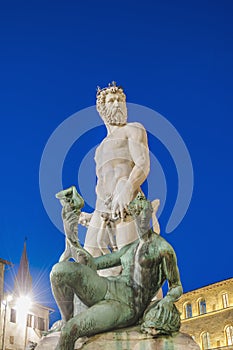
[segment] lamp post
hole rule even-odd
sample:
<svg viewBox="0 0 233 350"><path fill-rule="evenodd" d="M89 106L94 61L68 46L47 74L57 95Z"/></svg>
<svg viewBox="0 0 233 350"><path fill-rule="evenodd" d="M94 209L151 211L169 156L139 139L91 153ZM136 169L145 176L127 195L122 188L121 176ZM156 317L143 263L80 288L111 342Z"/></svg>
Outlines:
<svg viewBox="0 0 233 350"><path fill-rule="evenodd" d="M8 295L5 300L2 301L2 302L4 306L4 316L3 325L2 342L2 350L6 349L5 348L5 339L7 324L6 320L7 314L8 303L12 301L12 295Z"/></svg>

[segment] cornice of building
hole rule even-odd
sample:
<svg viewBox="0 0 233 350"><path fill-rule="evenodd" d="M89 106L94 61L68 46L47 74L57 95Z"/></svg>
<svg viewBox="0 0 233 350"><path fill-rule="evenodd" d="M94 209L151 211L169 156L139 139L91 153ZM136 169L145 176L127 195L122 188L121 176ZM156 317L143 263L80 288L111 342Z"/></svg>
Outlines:
<svg viewBox="0 0 233 350"><path fill-rule="evenodd" d="M37 307L41 309L47 310L53 312L56 310L50 307L45 306L41 304L35 302L33 306L33 307Z"/></svg>
<svg viewBox="0 0 233 350"><path fill-rule="evenodd" d="M14 265L12 263L8 261L1 258L0 259L0 263L4 264L5 265L11 265L9 266Z"/></svg>
<svg viewBox="0 0 233 350"><path fill-rule="evenodd" d="M228 284L233 283L233 278L229 278L229 279L224 280L207 285L184 293L183 294L181 297L181 298L185 296L195 294L200 293L200 291L208 290L212 289L216 287L224 286L225 285L230 285Z"/></svg>

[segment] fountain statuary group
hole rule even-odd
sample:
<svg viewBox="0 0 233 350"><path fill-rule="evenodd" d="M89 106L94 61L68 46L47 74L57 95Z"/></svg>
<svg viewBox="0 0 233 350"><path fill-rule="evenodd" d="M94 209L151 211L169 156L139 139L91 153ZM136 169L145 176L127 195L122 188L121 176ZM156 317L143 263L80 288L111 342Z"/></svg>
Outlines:
<svg viewBox="0 0 233 350"><path fill-rule="evenodd" d="M114 82L104 89L97 88L97 109L107 128L107 135L97 148L95 155L97 182L96 189L96 205L93 214L81 212L85 202L73 186L56 194L62 205L62 216L66 240L66 248L59 261L51 270L51 285L54 297L59 308L62 319L54 324L49 333L41 341L35 349L42 350L72 350L80 348L87 349L123 349L179 350L200 349L188 335L180 334L180 315L174 303L183 294L175 252L169 243L159 235L159 223L154 219L154 229L151 228L151 219L155 214L160 201L151 202L147 200L140 187L148 176L150 164L146 130L140 123L127 123L126 97L122 88ZM78 223L87 226L87 230L84 248L80 244L78 238ZM168 284L168 293L161 298L161 288L166 280ZM86 306L75 312L75 298L81 301ZM127 341L122 339L127 333Z"/></svg>

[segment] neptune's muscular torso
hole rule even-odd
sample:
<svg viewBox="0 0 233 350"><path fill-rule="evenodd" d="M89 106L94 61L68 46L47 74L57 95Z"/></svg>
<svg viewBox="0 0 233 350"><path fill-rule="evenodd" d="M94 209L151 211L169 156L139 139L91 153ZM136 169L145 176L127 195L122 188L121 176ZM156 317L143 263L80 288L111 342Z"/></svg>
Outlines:
<svg viewBox="0 0 233 350"><path fill-rule="evenodd" d="M125 180L127 180L135 164L134 163L129 147L129 141L130 133L135 130L134 123L130 123L121 127L117 129L111 134L106 137L98 147L95 154L96 169L97 181L96 189L97 197L97 209L102 210L102 211L106 210L106 206L103 206L103 201L110 195L113 197L120 192ZM138 188L135 192L135 196L138 191Z"/></svg>

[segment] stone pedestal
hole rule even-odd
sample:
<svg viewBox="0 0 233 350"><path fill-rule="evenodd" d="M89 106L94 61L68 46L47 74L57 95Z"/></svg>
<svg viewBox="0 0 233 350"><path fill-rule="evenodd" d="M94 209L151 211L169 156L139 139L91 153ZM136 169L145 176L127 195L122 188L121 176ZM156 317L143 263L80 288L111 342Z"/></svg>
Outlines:
<svg viewBox="0 0 233 350"><path fill-rule="evenodd" d="M36 350L54 350L58 342L59 338L60 332L55 332L43 337L42 337L38 344L37 343Z"/></svg>
<svg viewBox="0 0 233 350"><path fill-rule="evenodd" d="M79 349L86 350L200 350L200 347L196 343L189 335L180 332L172 336L160 336L154 337L141 333L138 327L130 327L114 331L102 333L85 339L83 338L77 341L75 346L75 350ZM43 338L42 339L36 348L36 350L54 350L59 338L59 332L53 333Z"/></svg>
<svg viewBox="0 0 233 350"><path fill-rule="evenodd" d="M178 333L172 337L168 336L157 336L157 338L144 334L140 332L139 327L131 327L129 328L125 328L123 329L96 335L92 337L87 340L86 344L83 345L82 350L121 350L200 350L200 347L196 343L189 335L182 333Z"/></svg>

